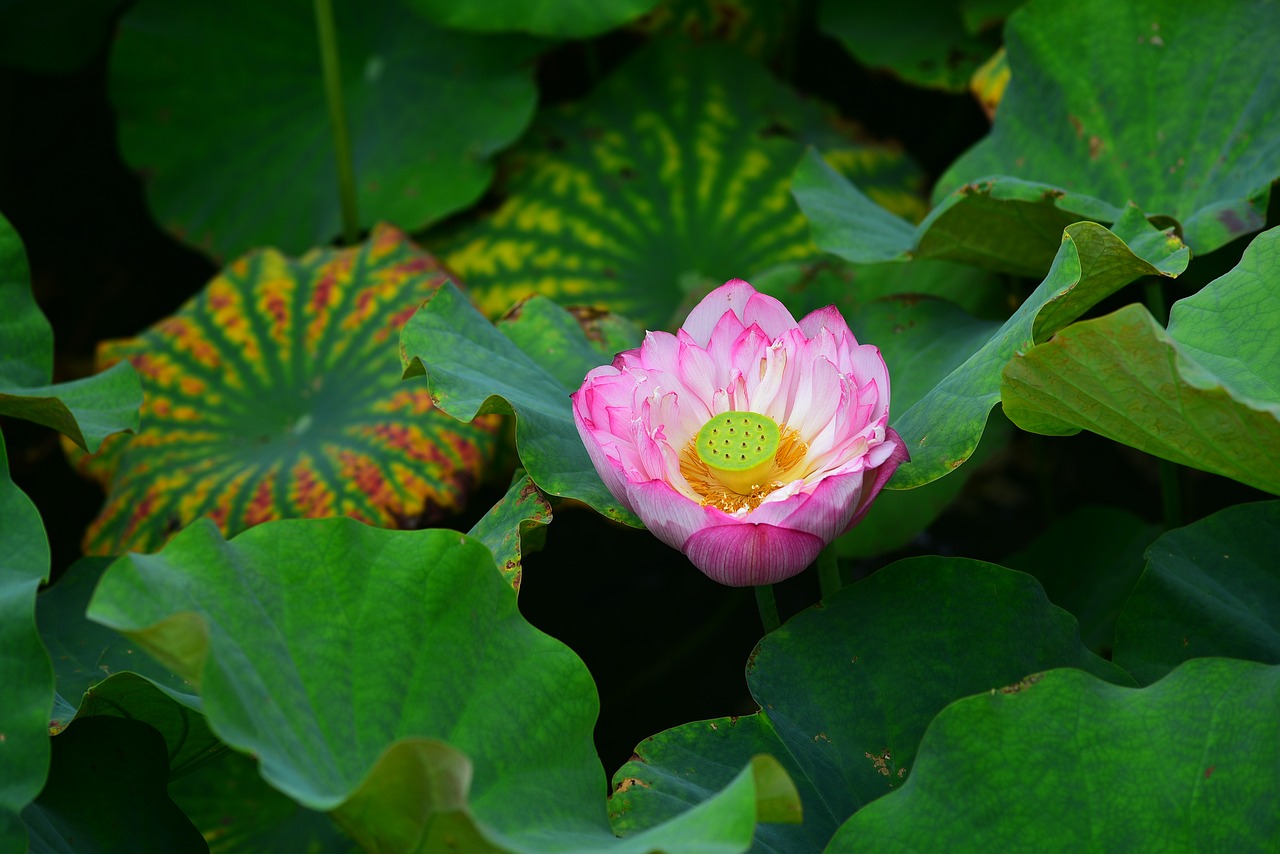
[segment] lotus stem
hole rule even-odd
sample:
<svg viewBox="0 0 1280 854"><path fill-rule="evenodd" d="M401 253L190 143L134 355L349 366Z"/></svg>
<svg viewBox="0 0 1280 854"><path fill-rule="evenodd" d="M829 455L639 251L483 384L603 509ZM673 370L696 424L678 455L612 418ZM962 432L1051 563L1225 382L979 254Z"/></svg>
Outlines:
<svg viewBox="0 0 1280 854"><path fill-rule="evenodd" d="M759 585L754 587L756 599L765 635L780 627L780 621L772 585Z"/></svg>
<svg viewBox="0 0 1280 854"><path fill-rule="evenodd" d="M331 0L314 0L314 5L325 90L329 111L337 165L344 245L354 245L359 239L359 223L354 168L343 99L340 60Z"/></svg>

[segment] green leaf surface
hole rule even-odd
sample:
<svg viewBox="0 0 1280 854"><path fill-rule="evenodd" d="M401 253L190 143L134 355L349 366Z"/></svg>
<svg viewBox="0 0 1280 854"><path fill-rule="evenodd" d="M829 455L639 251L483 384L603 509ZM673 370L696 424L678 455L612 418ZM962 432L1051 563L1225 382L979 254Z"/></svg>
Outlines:
<svg viewBox="0 0 1280 854"><path fill-rule="evenodd" d="M919 0L913 3L852 3L841 0L823 0L819 12L819 26L824 33L838 40L853 57L869 67L888 69L906 81L917 85L957 92L965 91L973 71L1000 46L998 27L979 33L969 31L958 0Z"/></svg>
<svg viewBox="0 0 1280 854"><path fill-rule="evenodd" d="M662 0L649 14L637 20L629 29L643 33L650 38L679 36L699 41L712 39L732 45L749 56L766 61L776 59L802 22L801 18L808 10L773 0Z"/></svg>
<svg viewBox="0 0 1280 854"><path fill-rule="evenodd" d="M407 4L438 25L457 29L490 32L521 31L553 38L587 38L617 27L649 11L658 0L484 0L459 3L452 0L406 0Z"/></svg>
<svg viewBox="0 0 1280 854"><path fill-rule="evenodd" d="M1174 277L1186 267L1188 252L1177 239L1152 229L1134 208L1130 208L1114 233L1092 222L1081 222L1066 228L1060 249L1047 277L992 337L911 407L891 421L906 442L912 460L899 467L888 487L906 489L924 485L953 471L969 458L981 438L991 408L1001 399L1001 370L1010 359L1056 332L1102 299L1143 275Z"/></svg>
<svg viewBox="0 0 1280 854"><path fill-rule="evenodd" d="M266 783L259 774L257 763L250 757L229 750L192 773L170 783L168 793L207 840L211 854L237 854L248 851L269 852L273 854L353 854L361 850L353 840L343 834L328 815L304 808Z"/></svg>
<svg viewBox="0 0 1280 854"><path fill-rule="evenodd" d="M387 527L421 528L462 510L473 486L482 478L497 446L495 418L464 424L433 410L426 383L401 383L396 342L401 326L447 277L436 261L391 227L378 226L363 245L347 249L317 249L296 259L265 249L232 262L180 310L133 339L102 344L99 362L130 361L142 377L146 395L140 432L129 441L112 441L95 457L77 460L82 470L109 484L107 502L85 535L85 551L96 555L155 549L192 520L207 515L232 534L268 519L344 515Z"/></svg>
<svg viewBox="0 0 1280 854"><path fill-rule="evenodd" d="M209 850L203 837L166 793L167 765L165 742L155 730L141 722L119 717L92 717L78 721L53 741L53 758L49 779L39 798L22 814L31 835L32 852L130 851L145 854L179 854Z"/></svg>
<svg viewBox="0 0 1280 854"><path fill-rule="evenodd" d="M1274 333L1280 326L1280 229L1271 229L1254 240L1236 267L1195 294L1174 304L1167 333L1140 305L1131 305L1103 317L1071 325L1048 342L1025 350L1005 367L1001 394L1007 415L1022 428L1040 433L1065 436L1084 428L1174 462L1224 475L1273 493L1280 493L1280 343Z"/></svg>
<svg viewBox="0 0 1280 854"><path fill-rule="evenodd" d="M150 206L163 226L185 242L218 257L230 257L266 244L294 253L329 242L340 230L337 174L312 3L301 0L260 3L250 0L194 5L148 0L135 4L122 19L110 61L110 96L119 117L121 148L127 163L144 173ZM476 201L492 179L491 156L519 136L533 115L536 97L531 60L542 44L523 36L478 36L437 28L397 0L338 0L334 5L342 74L342 91L353 154L361 225L387 220L405 228L420 228Z"/></svg>
<svg viewBox="0 0 1280 854"><path fill-rule="evenodd" d="M1158 683L1140 690L1109 684L1077 670L1054 670L991 693L959 701L941 712L927 731L910 778L901 790L863 809L841 828L828 851L1017 850L1068 852L1091 850L1268 850L1280 836L1280 767L1275 758L1280 752L1280 668L1224 659L1190 661Z"/></svg>
<svg viewBox="0 0 1280 854"><path fill-rule="evenodd" d="M1280 571L1275 560L1280 543L1280 502L1271 501L1232 506L1183 528L1167 532L1150 546L1146 568L1125 606L1117 626L1115 660L1144 685L1160 679L1186 660L1214 655L1280 665Z"/></svg>
<svg viewBox="0 0 1280 854"><path fill-rule="evenodd" d="M3 437L0 433L0 559L0 652L0 723L0 822L0 842L5 850L22 850L26 836L17 815L40 791L49 767L50 753L47 725L53 694L53 677L48 658L37 631L34 610L37 590L50 572L50 553L41 518L33 502L11 481Z"/></svg>
<svg viewBox="0 0 1280 854"><path fill-rule="evenodd" d="M898 561L798 615L764 638L748 663L747 681L762 710L753 716L692 723L654 736L637 747L637 757L615 774L611 814L618 832L630 832L650 826L718 788L745 756L769 750L795 779L805 809L803 826L760 826L756 835L757 851L816 851L854 811L898 787L915 772L917 746L931 719L948 703L965 696L995 689L1048 667L1077 666L1115 682L1132 682L1120 669L1083 649L1073 617L1051 604L1033 578L1000 567L966 559L931 557Z"/></svg>
<svg viewBox="0 0 1280 854"><path fill-rule="evenodd" d="M560 320L541 327L547 338L524 338L528 352L483 317L454 286L447 284L441 287L406 324L400 340L406 378L425 373L433 402L456 419L492 413L516 414L516 440L521 462L539 488L551 494L583 501L608 517L638 527L640 522L613 498L596 473L575 426L569 397L590 369L605 362L567 312L550 305L546 297L525 302L523 310L543 316L537 302L547 303L547 315L560 314Z"/></svg>
<svg viewBox="0 0 1280 854"><path fill-rule="evenodd" d="M53 340L51 327L33 297L25 248L13 227L0 215L0 303L6 307L0 319L0 415L23 418L58 430L84 449L94 452L108 434L138 428L142 394L136 374L126 365L97 376L50 385L53 371Z"/></svg>
<svg viewBox="0 0 1280 854"><path fill-rule="evenodd" d="M936 199L967 183L997 175L1050 183L1063 194L1055 204L1085 219L1099 199L1117 207L1133 201L1149 216L1170 217L1181 223L1181 236L1199 256L1263 227L1271 183L1280 175L1280 76L1273 61L1280 49L1280 6L1270 2L1226 0L1174 5L1155 0L1118 4L1104 0L1088 0L1065 7L1053 0L1032 0L1011 16L1004 34L1012 76L989 136L955 162L934 187ZM1170 81L1181 81L1185 87L1171 91Z"/></svg>
<svg viewBox="0 0 1280 854"><path fill-rule="evenodd" d="M626 60L583 101L545 112L524 143L504 160L503 201L494 212L437 235L430 244L463 280L485 313L494 317L531 292L551 296L561 303L605 306L654 328L675 327L700 296L731 278L748 278L777 264L820 257L788 192L791 173L807 142L815 145L843 171L854 175L877 201L905 215L923 214L922 199L913 191L920 174L899 150L856 141L833 123L830 112L801 99L740 52L724 46L661 38Z"/></svg>
<svg viewBox="0 0 1280 854"><path fill-rule="evenodd" d="M1147 523L1129 511L1115 507L1086 505L1057 520L1025 550L1002 559L1002 564L1035 576L1043 586L1050 600L1071 613L1079 620L1082 639L1091 650L1109 657L1116 637L1116 619L1142 573L1146 549L1161 532L1160 526Z"/></svg>
<svg viewBox="0 0 1280 854"><path fill-rule="evenodd" d="M523 556L539 548L545 538L545 528L552 522L552 509L545 497L528 476L517 473L511 486L502 498L473 526L467 535L480 541L493 553L498 569L517 591L520 586Z"/></svg>
<svg viewBox="0 0 1280 854"><path fill-rule="evenodd" d="M1096 199L1073 195L1070 209L1063 204L1064 191L1052 185L999 176L970 182L937 201L936 206L917 225L885 209L846 177L841 175L810 150L796 167L791 192L810 223L813 240L822 249L852 262L868 264L913 259L942 259L1029 277L1042 277L1050 267L1060 244L1063 228L1085 219L1108 223L1118 222L1124 214L1120 208Z"/></svg>
<svg viewBox="0 0 1280 854"><path fill-rule="evenodd" d="M492 554L478 542L444 529L402 532L371 528L349 519L286 520L258 526L227 542L210 522L193 524L156 555L126 555L105 573L88 615L128 635L200 689L211 726L230 746L256 754L265 780L310 810L327 810L367 850L434 850L459 834L484 850L600 852L614 845L600 793L604 780L591 738L599 703L586 667L567 647L535 630L518 613L515 592L494 568ZM654 832L646 843L616 850L700 851L727 826L738 843L725 850L745 850L758 812L770 803L777 775L747 769L713 802Z"/></svg>

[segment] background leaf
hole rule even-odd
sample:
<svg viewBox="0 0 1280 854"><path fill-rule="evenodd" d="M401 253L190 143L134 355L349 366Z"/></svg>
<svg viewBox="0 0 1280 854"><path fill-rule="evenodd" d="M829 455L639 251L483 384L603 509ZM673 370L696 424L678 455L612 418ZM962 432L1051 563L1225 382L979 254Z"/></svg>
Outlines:
<svg viewBox="0 0 1280 854"><path fill-rule="evenodd" d="M838 852L884 848L895 850L1002 848L1073 852L1101 845L1118 850L1141 850L1163 842L1188 849L1266 849L1280 833L1280 820L1273 806L1280 793L1280 772L1275 761L1280 741L1274 722L1280 711L1280 668L1229 660L1190 661L1156 685L1138 691L1109 684L1080 671L1063 669L1037 675L1000 691L963 700L942 711L926 733L914 770L904 788L859 812L843 826L828 850Z"/></svg>
<svg viewBox="0 0 1280 854"><path fill-rule="evenodd" d="M970 26L962 12L963 3L952 0L928 0L907 4L848 3L841 0L823 0L819 13L819 24L823 32L837 39L852 56L867 66L888 69L910 83L957 92L965 89L973 72L1000 46L999 18L983 16L973 22L983 24L982 31Z"/></svg>
<svg viewBox="0 0 1280 854"><path fill-rule="evenodd" d="M781 262L819 257L787 192L792 170L807 141L818 145L832 161L854 175L882 203L908 215L924 213L921 199L912 192L920 174L898 150L858 142L836 129L826 111L806 103L735 49L712 44L694 46L678 40L658 40L626 60L582 102L545 113L523 145L504 160L503 201L494 213L437 236L429 243L467 284L483 311L493 317L532 292L566 303L606 306L652 328L675 327L700 296L731 278L746 278Z"/></svg>
<svg viewBox="0 0 1280 854"><path fill-rule="evenodd" d="M407 323L400 340L406 378L426 373L432 399L445 413L462 419L495 412L516 414L516 440L521 462L537 486L550 494L580 500L612 519L640 528L640 522L608 492L595 470L574 424L569 396L589 370L604 362L570 315L544 298L529 300L520 310L561 318L540 326L540 334L525 338L528 353L487 320L450 283L443 285ZM566 384L573 375L579 377L571 386Z"/></svg>
<svg viewBox="0 0 1280 854"><path fill-rule="evenodd" d="M1174 304L1166 333L1144 308L1134 304L1106 316L1067 327L1048 342L1022 352L1005 367L1001 395L1006 413L1022 429L1053 435L1071 434L1083 428L1175 462L1224 475L1272 493L1280 493L1280 344L1273 332L1280 323L1280 229L1269 230L1253 241L1236 267L1195 294Z"/></svg>
<svg viewBox="0 0 1280 854"><path fill-rule="evenodd" d="M1053 0L1032 0L1009 18L1005 39L1012 76L990 135L953 164L935 186L935 199L968 182L998 174L1049 183L1062 190L1057 205L1087 218L1097 198L1119 207L1132 200L1149 216L1173 217L1181 224L1181 236L1198 256L1263 227L1270 185L1280 174L1280 77L1272 59L1280 49L1280 9L1273 3L1226 0L1178 6L1151 0L1119 5L1102 0L1088 0L1065 14ZM1169 80L1185 81L1184 88L1170 91Z"/></svg>
<svg viewBox="0 0 1280 854"><path fill-rule="evenodd" d="M797 783L805 810L804 827L764 826L757 829L756 844L761 851L810 851L824 844L849 815L899 786L916 765L916 747L930 720L947 704L965 695L988 691L1048 667L1077 665L1112 681L1130 682L1128 675L1082 648L1073 617L1048 602L1038 584L1028 576L974 560L929 557L899 561L806 610L763 639L747 665L747 681L762 710L755 715L698 722L661 733L637 747L637 757L614 776L614 825L621 833L646 827L719 786L742 756L766 750L777 756Z"/></svg>
<svg viewBox="0 0 1280 854"><path fill-rule="evenodd" d="M191 6L148 0L135 4L122 19L111 59L110 97L119 115L121 151L129 165L145 174L150 205L160 223L181 240L217 257L233 256L266 244L293 253L328 242L340 231L337 175L311 2L291 0L263 4L247 0ZM541 43L520 36L480 37L434 27L398 0L340 1L333 3L342 65L342 88L354 160L361 223L366 226L382 220L417 229L473 203L490 183L493 168L488 159L519 136L533 115L536 97L531 61Z"/></svg>
<svg viewBox="0 0 1280 854"><path fill-rule="evenodd" d="M410 6L440 26L487 32L522 31L553 38L583 38L593 36L618 26L650 10L658 0L482 0L478 2L457 3L450 0L406 0Z"/></svg>
<svg viewBox="0 0 1280 854"><path fill-rule="evenodd" d="M24 811L23 818L30 830L32 850L53 852L125 850L161 854L208 851L206 841L165 792L167 761L164 741L156 731L142 722L110 716L83 718L54 740L53 758L48 781L39 798Z"/></svg>
<svg viewBox="0 0 1280 854"><path fill-rule="evenodd" d="M1057 520L1024 550L1002 559L1002 564L1037 577L1050 600L1071 613L1079 620L1082 640L1093 651L1110 658L1116 635L1116 620L1142 574L1145 552L1160 533L1160 526L1147 523L1136 515L1121 508L1097 505L1086 505Z"/></svg>
<svg viewBox="0 0 1280 854"><path fill-rule="evenodd" d="M1117 626L1115 660L1144 685L1154 683L1188 659L1220 655L1272 664L1280 663L1280 577L1274 557L1280 540L1280 502L1271 501L1231 506L1193 524L1164 534L1148 550L1146 568L1124 607Z"/></svg>
<svg viewBox="0 0 1280 854"><path fill-rule="evenodd" d="M143 377L147 394L141 431L131 441L112 443L96 458L79 465L110 483L107 502L85 536L85 551L97 554L154 549L194 519L207 515L232 534L267 519L343 514L388 527L419 527L460 511L491 460L497 440L495 418L464 424L433 410L426 384L400 382L396 346L399 329L420 303L447 279L437 263L393 228L383 226L359 247L341 250L317 249L296 260L267 249L236 260L176 313L134 339L103 344L99 361L129 360Z"/></svg>
<svg viewBox="0 0 1280 854"><path fill-rule="evenodd" d="M467 534L482 542L494 555L497 566L504 577L518 591L521 579L523 554L539 549L545 537L545 528L552 522L552 510L545 497L528 476L518 472L506 494L473 527Z"/></svg>

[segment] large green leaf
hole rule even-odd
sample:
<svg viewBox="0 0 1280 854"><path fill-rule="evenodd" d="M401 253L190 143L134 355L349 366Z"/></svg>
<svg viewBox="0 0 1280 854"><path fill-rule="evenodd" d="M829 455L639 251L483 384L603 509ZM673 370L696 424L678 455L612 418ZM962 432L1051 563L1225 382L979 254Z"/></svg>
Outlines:
<svg viewBox="0 0 1280 854"><path fill-rule="evenodd" d="M1086 505L1057 520L1024 550L1001 559L1002 564L1035 576L1044 587L1049 599L1078 618L1083 642L1095 652L1110 657L1116 634L1116 619L1142 573L1144 552L1161 531L1159 526L1145 522L1131 512L1116 507Z"/></svg>
<svg viewBox="0 0 1280 854"><path fill-rule="evenodd" d="M525 350L485 319L451 283L440 288L406 324L400 340L406 378L426 373L432 401L445 412L459 419L492 413L514 413L516 417L516 442L521 461L535 484L549 494L581 500L612 519L639 527L639 521L609 493L591 463L574 423L569 396L590 369L605 362L569 314L542 296L522 304L521 312L535 312L547 320L539 335L521 336L530 350Z"/></svg>
<svg viewBox="0 0 1280 854"><path fill-rule="evenodd" d="M803 219L787 194L791 172L807 141L819 146L831 161L856 177L876 199L906 215L923 214L922 200L912 191L920 175L898 150L856 142L835 128L826 112L802 100L741 53L725 46L660 39L625 61L582 102L546 112L523 145L508 157L502 204L493 213L440 235L432 245L467 284L485 312L493 317L532 292L549 295L564 303L604 305L655 328L677 325L695 299L730 278L747 278L781 262L818 258Z"/></svg>
<svg viewBox="0 0 1280 854"><path fill-rule="evenodd" d="M312 3L293 0L182 4L145 0L132 7L121 21L111 60L111 97L119 116L121 148L127 163L144 172L150 204L161 224L189 244L222 258L264 244L292 253L328 243L339 231L338 181ZM540 43L519 36L481 37L433 27L398 0L336 0L334 8L342 67L342 89L351 141L362 225L384 220L416 229L475 202L491 181L490 157L521 134L533 114L536 96L531 59Z"/></svg>
<svg viewBox="0 0 1280 854"><path fill-rule="evenodd" d="M409 5L439 25L458 29L490 32L521 31L554 38L586 38L614 28L649 11L658 0L478 0L461 3L451 0L404 0Z"/></svg>
<svg viewBox="0 0 1280 854"><path fill-rule="evenodd" d="M154 549L193 519L207 515L231 534L268 519L343 514L388 527L419 527L461 510L473 485L481 478L496 446L497 421L488 418L467 425L433 410L427 384L400 382L396 342L401 325L447 278L437 263L394 229L380 225L362 246L341 250L317 249L296 260L267 249L236 260L175 314L133 339L103 344L100 361L129 360L142 376L146 392L141 431L129 441L110 442L98 456L81 461L82 468L110 485L107 503L85 536L86 552L102 554Z"/></svg>
<svg viewBox="0 0 1280 854"><path fill-rule="evenodd" d="M1236 267L1192 296L1174 303L1167 333L1141 305L1131 305L1109 315L1070 326L1046 343L1024 350L1005 367L1001 394L1006 412L1017 425L1040 434L1063 435L1086 429L1178 463L1231 477L1264 490L1280 494L1280 342L1275 333L1280 327L1280 229L1271 229L1253 241Z"/></svg>
<svg viewBox="0 0 1280 854"><path fill-rule="evenodd" d="M1142 275L1175 276L1185 268L1189 253L1177 239L1152 229L1134 208L1130 208L1114 233L1092 222L1083 222L1067 227L1050 273L1024 303L981 347L892 423L906 441L912 460L899 467L888 487L903 489L924 485L951 472L969 458L981 438L991 408L1001 399L1001 370L1010 359L1053 334L1102 299Z"/></svg>
<svg viewBox="0 0 1280 854"><path fill-rule="evenodd" d="M758 827L756 843L761 851L811 851L821 847L849 815L895 788L915 773L917 746L930 720L947 704L966 695L990 691L1048 667L1078 666L1111 681L1132 682L1120 669L1083 649L1072 616L1050 604L1034 578L999 567L967 559L930 557L900 561L826 599L766 636L748 662L747 681L762 710L754 715L694 723L661 733L636 747L637 757L614 776L614 826L623 833L650 826L718 788L745 757L765 750L775 754L797 782L805 812L803 827Z"/></svg>
<svg viewBox="0 0 1280 854"><path fill-rule="evenodd" d="M908 3L860 3L843 0L823 0L819 12L819 23L823 32L835 38L859 61L871 67L889 69L910 83L953 91L964 91L974 71L1000 47L998 17L975 16L974 24L983 24L982 31L970 27L959 0L918 0Z"/></svg>
<svg viewBox="0 0 1280 854"><path fill-rule="evenodd" d="M1280 756L1280 668L1219 658L1188 662L1158 684L1139 690L1109 684L1077 670L1055 670L949 706L929 727L910 778L901 790L862 810L843 826L828 851L1017 850L1045 851L1272 850L1279 835Z"/></svg>
<svg viewBox="0 0 1280 854"><path fill-rule="evenodd" d="M477 542L450 530L397 532L337 519L281 521L258 526L227 542L207 520L182 531L160 554L122 557L105 575L90 607L90 617L127 634L200 689L211 727L231 746L257 754L264 779L307 808L328 811L365 847L386 850L436 850L451 836L469 839L481 850L602 851L613 843L601 797L603 774L591 741L598 704L589 673L570 649L537 631L518 614L515 592L496 570L492 553ZM712 805L655 831L646 843L618 850L698 850L724 825L731 826L742 851L749 842L758 809L777 784L777 764L764 761L759 770L748 766Z"/></svg>
<svg viewBox="0 0 1280 854"><path fill-rule="evenodd" d="M37 799L22 814L30 833L33 852L131 851L141 854L179 854L208 851L204 838L166 793L167 767L166 744L157 732L142 722L114 716L81 719L53 741L53 758L48 781Z"/></svg>
<svg viewBox="0 0 1280 854"><path fill-rule="evenodd" d="M1270 185L1280 174L1280 75L1273 60L1280 50L1280 6L1266 1L1215 0L1186 5L1144 0L1119 4L1105 0L1086 0L1066 6L1054 0L1032 0L1010 18L1005 34L1012 77L989 136L953 164L934 189L937 198L963 184L997 174L1053 184L1061 195L1055 205L1089 219L1098 198L1118 207L1133 200L1150 216L1172 217L1181 223L1181 237L1199 255L1263 227Z"/></svg>
<svg viewBox="0 0 1280 854"><path fill-rule="evenodd" d="M53 695L53 674L35 624L34 604L39 586L48 576L50 565L49 549L40 515L32 501L11 481L3 437L0 433L0 519L4 520L0 530L0 685L0 719L3 723L4 740L0 745L0 846L7 850L21 850L26 835L17 818L18 812L40 792L49 766L50 754L47 726Z"/></svg>
<svg viewBox="0 0 1280 854"><path fill-rule="evenodd" d="M0 415L18 417L57 429L85 450L96 450L106 436L124 430L135 430L139 422L138 409L143 399L137 376L126 364L95 377L50 385L53 369L53 332L31 293L29 270L25 250L16 232L4 217L0 215L0 303L6 307L0 315Z"/></svg>
<svg viewBox="0 0 1280 854"><path fill-rule="evenodd" d="M1146 569L1125 605L1117 626L1115 660L1143 684L1154 682L1188 659L1212 656L1230 657L1280 665L1280 569L1275 561L1280 543L1280 502L1272 501L1232 506L1191 525L1167 533L1150 545Z"/></svg>

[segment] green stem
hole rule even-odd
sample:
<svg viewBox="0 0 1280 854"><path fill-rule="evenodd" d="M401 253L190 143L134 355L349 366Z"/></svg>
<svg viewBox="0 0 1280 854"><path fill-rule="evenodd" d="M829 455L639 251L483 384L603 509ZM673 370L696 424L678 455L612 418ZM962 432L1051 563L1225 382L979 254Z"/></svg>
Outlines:
<svg viewBox="0 0 1280 854"><path fill-rule="evenodd" d="M763 627L766 635L780 626L780 621L772 585L759 585L754 588Z"/></svg>
<svg viewBox="0 0 1280 854"><path fill-rule="evenodd" d="M343 225L343 242L348 245L356 243L359 237L359 222L353 161L344 108L339 54L331 0L315 0L314 5L325 86L337 162L340 202Z"/></svg>
<svg viewBox="0 0 1280 854"><path fill-rule="evenodd" d="M842 588L842 580L839 568L838 561L834 544L828 544L820 553L815 562L817 567L821 594L822 598L826 599Z"/></svg>

